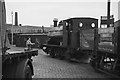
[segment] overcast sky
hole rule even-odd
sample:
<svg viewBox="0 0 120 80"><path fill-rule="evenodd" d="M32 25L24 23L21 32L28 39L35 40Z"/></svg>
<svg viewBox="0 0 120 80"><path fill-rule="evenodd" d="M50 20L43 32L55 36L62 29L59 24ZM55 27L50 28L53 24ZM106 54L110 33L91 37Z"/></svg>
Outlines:
<svg viewBox="0 0 120 80"><path fill-rule="evenodd" d="M7 23L11 24L12 23L12 19L11 12L18 12L18 23L24 25L43 26L41 25L48 27L53 24L53 20L54 18L58 18L59 21L65 19L72 17L92 17L100 19L100 16L106 16L107 14L107 0L5 0L6 2L7 21ZM112 0L111 5L111 14L113 14L115 18L115 20L118 20L118 1L120 1L120 0Z"/></svg>

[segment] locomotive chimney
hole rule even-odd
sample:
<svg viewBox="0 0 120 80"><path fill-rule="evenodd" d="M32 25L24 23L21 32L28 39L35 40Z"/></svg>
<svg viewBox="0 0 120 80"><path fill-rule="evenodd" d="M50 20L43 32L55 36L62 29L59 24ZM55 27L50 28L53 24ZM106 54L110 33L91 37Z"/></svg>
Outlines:
<svg viewBox="0 0 120 80"><path fill-rule="evenodd" d="M58 27L57 26L58 19L56 18L55 17L53 21L54 23L54 27Z"/></svg>
<svg viewBox="0 0 120 80"><path fill-rule="evenodd" d="M107 27L110 27L110 0L108 0L107 9Z"/></svg>
<svg viewBox="0 0 120 80"><path fill-rule="evenodd" d="M15 12L15 26L18 26L18 14L19 13Z"/></svg>

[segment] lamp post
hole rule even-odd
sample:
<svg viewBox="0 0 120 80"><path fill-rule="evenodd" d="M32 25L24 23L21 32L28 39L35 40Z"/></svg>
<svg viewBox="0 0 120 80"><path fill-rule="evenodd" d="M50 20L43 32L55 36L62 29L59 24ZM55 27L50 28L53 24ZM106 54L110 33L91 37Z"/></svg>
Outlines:
<svg viewBox="0 0 120 80"><path fill-rule="evenodd" d="M12 36L12 46L13 44L13 11L11 12L12 20L12 26L11 30Z"/></svg>

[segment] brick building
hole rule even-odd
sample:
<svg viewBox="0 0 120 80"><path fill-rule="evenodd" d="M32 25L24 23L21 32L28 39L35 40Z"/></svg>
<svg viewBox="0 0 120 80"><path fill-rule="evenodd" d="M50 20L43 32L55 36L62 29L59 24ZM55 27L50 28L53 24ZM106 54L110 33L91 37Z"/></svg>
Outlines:
<svg viewBox="0 0 120 80"><path fill-rule="evenodd" d="M41 26L43 27L37 26L17 26L13 25L13 26L10 24L5 25L7 26L7 29L10 34L13 30L13 33L48 33L50 29L51 30L53 28L49 27L45 27Z"/></svg>

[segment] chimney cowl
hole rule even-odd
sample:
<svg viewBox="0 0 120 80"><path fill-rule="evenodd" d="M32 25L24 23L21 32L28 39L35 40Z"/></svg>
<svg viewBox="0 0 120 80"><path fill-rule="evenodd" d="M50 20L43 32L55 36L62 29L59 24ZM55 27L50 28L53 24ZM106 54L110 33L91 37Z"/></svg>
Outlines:
<svg viewBox="0 0 120 80"><path fill-rule="evenodd" d="M54 18L53 21L57 21L58 23L58 18Z"/></svg>

